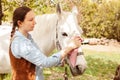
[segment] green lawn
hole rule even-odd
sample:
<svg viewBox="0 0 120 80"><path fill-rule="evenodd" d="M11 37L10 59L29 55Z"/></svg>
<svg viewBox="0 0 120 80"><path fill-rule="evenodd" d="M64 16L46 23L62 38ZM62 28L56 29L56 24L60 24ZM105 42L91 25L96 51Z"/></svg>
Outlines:
<svg viewBox="0 0 120 80"><path fill-rule="evenodd" d="M70 72L68 68L68 74L69 80L113 80L113 79L117 65L120 64L120 52L100 52L88 50L84 50L86 61L87 59L88 67L84 74L80 76L74 77L73 78ZM47 68L44 70L45 80L64 80L63 76L64 72L64 67L54 67L50 68ZM11 74L7 75L5 79L3 80L10 80L10 75Z"/></svg>

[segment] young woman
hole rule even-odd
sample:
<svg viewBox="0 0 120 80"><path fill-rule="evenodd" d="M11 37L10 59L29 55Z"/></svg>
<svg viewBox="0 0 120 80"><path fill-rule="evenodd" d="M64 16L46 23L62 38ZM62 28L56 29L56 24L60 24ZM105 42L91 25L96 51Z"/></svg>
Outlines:
<svg viewBox="0 0 120 80"><path fill-rule="evenodd" d="M65 56L72 50L80 46L81 44L80 38L78 37L74 37L70 42L70 44L74 44L72 45L73 46L69 45L64 49L59 52L58 52L54 54L49 57L47 57L39 50L38 46L37 46L29 33L29 31L31 31L33 30L36 23L35 20L35 15L33 11L29 8L24 6L23 7L19 7L14 11L13 16L13 25L11 33L11 43L9 48L9 52L10 58L12 69L12 80L44 80L43 75L43 71L42 71L44 67L50 67L58 65Z"/></svg>

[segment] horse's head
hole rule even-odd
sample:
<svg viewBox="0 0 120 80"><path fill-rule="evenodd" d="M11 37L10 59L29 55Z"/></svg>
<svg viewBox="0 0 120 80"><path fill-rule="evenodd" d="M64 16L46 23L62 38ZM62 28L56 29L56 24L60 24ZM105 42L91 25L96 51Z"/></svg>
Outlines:
<svg viewBox="0 0 120 80"><path fill-rule="evenodd" d="M66 12L62 11L59 5L57 7L58 19L56 31L56 41L57 39L56 44L56 46L60 49L62 49L66 47L67 46L69 41L72 37L76 36L76 35L81 37L82 31L82 30L79 26L77 20L77 13L78 15L77 7L73 7L73 8L72 12ZM86 59L85 61L84 54L81 53L83 53L81 47L79 47L77 51L77 52L79 55L77 56L76 67L76 68L78 72L75 72L74 74L74 70L73 72L72 67L71 69L73 73L74 76L75 75L82 74L85 70L87 66Z"/></svg>

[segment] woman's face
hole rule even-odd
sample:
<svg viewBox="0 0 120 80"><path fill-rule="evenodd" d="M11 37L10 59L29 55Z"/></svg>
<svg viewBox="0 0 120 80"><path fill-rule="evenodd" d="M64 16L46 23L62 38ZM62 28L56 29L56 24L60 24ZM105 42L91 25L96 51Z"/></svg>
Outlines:
<svg viewBox="0 0 120 80"><path fill-rule="evenodd" d="M33 30L36 23L35 20L35 14L32 10L27 13L23 22L19 21L18 24L19 24L19 28L22 28L20 29L26 32L32 31Z"/></svg>

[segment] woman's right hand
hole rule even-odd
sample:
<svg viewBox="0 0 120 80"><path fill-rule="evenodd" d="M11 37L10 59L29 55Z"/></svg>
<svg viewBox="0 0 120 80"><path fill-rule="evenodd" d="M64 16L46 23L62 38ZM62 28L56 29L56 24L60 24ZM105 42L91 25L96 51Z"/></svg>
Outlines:
<svg viewBox="0 0 120 80"><path fill-rule="evenodd" d="M78 36L74 36L76 37L73 37L70 41L68 45L68 47L71 47L73 49L77 48L81 46L82 39Z"/></svg>
<svg viewBox="0 0 120 80"><path fill-rule="evenodd" d="M63 51L62 49L62 58L64 58L68 53L69 55L70 51L72 51L72 50L80 47L81 45L82 40L81 39L79 36L77 36L73 37L69 42L67 47L66 45L66 47Z"/></svg>

